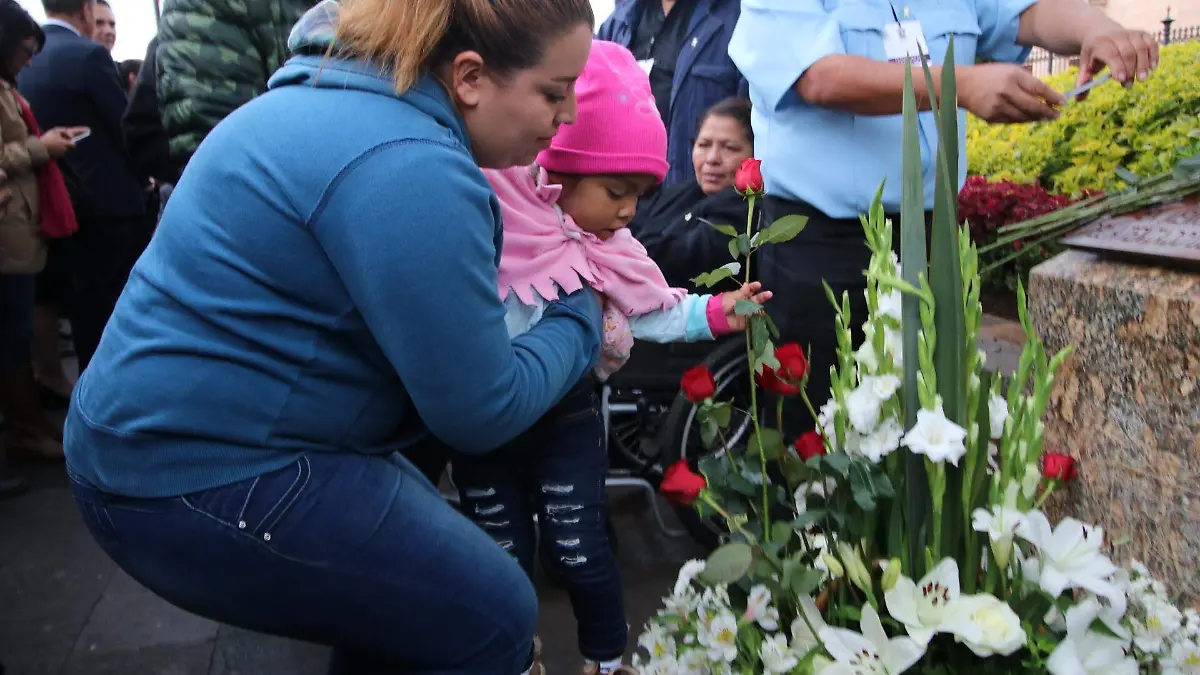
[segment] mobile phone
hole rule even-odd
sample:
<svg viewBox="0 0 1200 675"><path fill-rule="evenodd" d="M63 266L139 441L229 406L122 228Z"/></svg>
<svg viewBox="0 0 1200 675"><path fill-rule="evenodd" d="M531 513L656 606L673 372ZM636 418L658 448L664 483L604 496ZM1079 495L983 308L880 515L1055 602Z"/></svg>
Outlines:
<svg viewBox="0 0 1200 675"><path fill-rule="evenodd" d="M91 129L89 129L69 138L73 143L77 143L89 137L91 133Z"/></svg>

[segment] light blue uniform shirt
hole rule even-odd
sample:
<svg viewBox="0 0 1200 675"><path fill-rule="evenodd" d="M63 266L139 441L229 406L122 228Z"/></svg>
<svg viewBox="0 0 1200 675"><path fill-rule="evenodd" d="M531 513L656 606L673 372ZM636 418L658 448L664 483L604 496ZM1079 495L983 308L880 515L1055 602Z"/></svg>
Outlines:
<svg viewBox="0 0 1200 675"><path fill-rule="evenodd" d="M808 105L795 91L795 83L812 64L829 55L844 54L886 61L883 37L884 26L895 23L895 16L920 22L934 64L943 64L950 36L954 35L956 65L973 65L977 60L1020 63L1028 56L1028 49L1016 45L1020 14L1037 0L896 0L891 4L886 0L743 0L741 14L729 47L731 57L750 84L756 157L761 159L767 191L777 197L805 201L832 218L853 218L866 211L885 177L884 209L897 213L900 205L902 116L863 116ZM922 156L927 210L933 207L937 129L931 112L920 114ZM965 113L960 110L960 148L965 140ZM965 156L962 152L959 176L966 177ZM913 77L925 77L917 64Z"/></svg>

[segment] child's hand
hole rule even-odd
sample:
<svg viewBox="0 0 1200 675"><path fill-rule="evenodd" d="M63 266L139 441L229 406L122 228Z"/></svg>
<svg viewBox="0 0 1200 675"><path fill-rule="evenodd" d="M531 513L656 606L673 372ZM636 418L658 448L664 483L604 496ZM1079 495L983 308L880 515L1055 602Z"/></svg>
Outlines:
<svg viewBox="0 0 1200 675"><path fill-rule="evenodd" d="M722 293L720 297L722 310L731 330L737 331L744 330L747 324L747 317L738 315L735 310L736 303L741 300L749 300L759 305L763 304L771 298L773 294L769 291L759 292L762 286L758 281L747 284L743 284L739 290Z"/></svg>

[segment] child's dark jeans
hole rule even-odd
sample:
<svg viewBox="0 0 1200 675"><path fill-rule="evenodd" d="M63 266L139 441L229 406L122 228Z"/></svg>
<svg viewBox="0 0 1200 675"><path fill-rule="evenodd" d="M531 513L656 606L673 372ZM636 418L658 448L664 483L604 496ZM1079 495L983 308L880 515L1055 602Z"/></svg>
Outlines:
<svg viewBox="0 0 1200 675"><path fill-rule="evenodd" d="M461 495L465 513L515 557L531 579L538 545L533 517L536 513L545 563L554 565L569 593L578 626L579 649L584 658L599 662L620 658L626 650L628 628L625 617L619 570L608 539L605 482L608 460L603 441L603 428L593 381L585 380L525 434L498 451L479 456L456 456L452 473Z"/></svg>

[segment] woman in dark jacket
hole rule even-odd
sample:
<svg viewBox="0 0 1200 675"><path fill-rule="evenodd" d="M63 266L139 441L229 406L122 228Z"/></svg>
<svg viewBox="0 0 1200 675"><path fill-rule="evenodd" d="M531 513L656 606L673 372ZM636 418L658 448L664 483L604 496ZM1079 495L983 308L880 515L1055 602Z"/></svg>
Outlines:
<svg viewBox="0 0 1200 675"><path fill-rule="evenodd" d="M750 101L738 98L730 98L717 103L705 113L693 145L692 157L696 180L676 185L659 192L639 206L637 216L629 227L661 269L670 285L692 289L691 278L730 262L726 235L719 233L708 224L730 224L742 230L747 216L747 203L733 188L735 172L743 160L753 155L753 138L750 119Z"/></svg>

